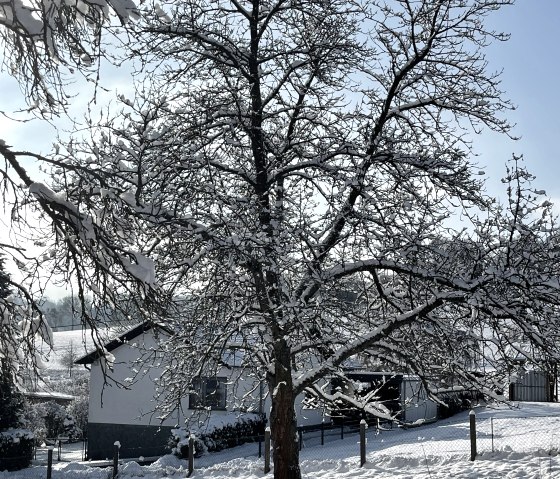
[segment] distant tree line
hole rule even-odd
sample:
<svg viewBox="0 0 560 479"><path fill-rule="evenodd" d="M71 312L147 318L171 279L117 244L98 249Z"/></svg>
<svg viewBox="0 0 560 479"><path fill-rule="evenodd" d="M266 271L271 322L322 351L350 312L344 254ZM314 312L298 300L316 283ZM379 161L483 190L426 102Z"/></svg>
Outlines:
<svg viewBox="0 0 560 479"><path fill-rule="evenodd" d="M100 307L93 305L90 299L86 298L83 304L78 298L71 295L69 295L56 300L45 299L41 308L46 320L54 331L64 331L81 329L84 326L81 319L83 307L87 308L88 315L96 319L96 324L110 326L126 323L135 323L134 317L138 317L132 307L126 307L124 312L117 308L106 305ZM128 301L123 298L123 304Z"/></svg>

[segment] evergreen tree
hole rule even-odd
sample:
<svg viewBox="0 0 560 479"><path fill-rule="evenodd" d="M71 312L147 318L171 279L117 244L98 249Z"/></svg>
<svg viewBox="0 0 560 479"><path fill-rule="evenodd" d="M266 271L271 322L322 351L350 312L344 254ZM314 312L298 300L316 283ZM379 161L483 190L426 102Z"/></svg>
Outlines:
<svg viewBox="0 0 560 479"><path fill-rule="evenodd" d="M0 358L0 431L9 428L19 426L19 415L23 407L23 396L17 389L14 383L10 361L10 357ZM0 256L0 299L5 299L11 294L9 274L4 269L4 259Z"/></svg>
<svg viewBox="0 0 560 479"><path fill-rule="evenodd" d="M3 430L19 426L19 417L24 405L24 399L22 394L17 389L14 383L13 378L10 372L10 368L5 364L5 360L1 360L0 383L0 431Z"/></svg>
<svg viewBox="0 0 560 479"><path fill-rule="evenodd" d="M5 299L9 296L11 292L10 287L10 278L8 274L4 269L4 258L0 255L0 298Z"/></svg>

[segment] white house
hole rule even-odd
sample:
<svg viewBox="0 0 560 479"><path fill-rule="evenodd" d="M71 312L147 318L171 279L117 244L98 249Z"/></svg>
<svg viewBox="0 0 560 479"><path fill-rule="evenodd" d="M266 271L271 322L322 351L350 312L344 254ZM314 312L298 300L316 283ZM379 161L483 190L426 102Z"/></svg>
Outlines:
<svg viewBox="0 0 560 479"><path fill-rule="evenodd" d="M241 359L229 360L227 365L218 370L215 376L196 379L191 386L191 390L200 391L181 399L177 406L175 413L165 419L160 419L156 406L157 384L163 370L160 360L154 359L159 348L156 336L169 334L147 322L131 329L104 345L104 351L96 350L77 360L76 364L86 365L90 370L90 388L88 430L88 459L103 459L112 457L115 441L119 441L121 457L150 457L166 454L169 450L167 444L173 428L184 424L187 417L200 412L201 408L209 409L214 422L231 417L232 412L242 415L246 411L269 413L271 404L264 388L248 377L241 365ZM378 391L379 400L403 423L419 423L437 418L437 405L427 398L425 390L417 377L400 374L366 371L362 370L345 373L351 381L344 386L346 394L360 396L359 391L351 391L355 385ZM303 394L296 399L297 426L311 427L329 421L341 412L349 417L360 412L354 410L332 411L319 407L306 407ZM111 369L103 368L103 361L110 355L114 356ZM138 362L150 351L154 352L151 361ZM243 411L234 409L243 403ZM107 381L103 370L112 379Z"/></svg>
<svg viewBox="0 0 560 479"><path fill-rule="evenodd" d="M150 323L144 323L129 330L105 345L106 353L96 350L77 360L76 364L86 365L90 370L90 388L88 430L88 459L103 459L112 457L115 441L119 441L121 457L157 456L169 452L167 445L173 428L184 424L185 416L199 411L201 406L211 409L212 417L231 415L233 405L253 390L253 395L259 396L259 385L244 376L244 370L236 364L220 368L215 377L201 378L191 385L201 393L183 398L174 415L163 420L159 418L155 406L157 380L162 373L162 366L155 361L139 366L138 360L146 351L157 350L156 332ZM320 424L323 418L323 411L319 409L307 409L299 399L296 409L298 425ZM106 370L112 381L107 381L103 373L102 362L108 353L114 356L112 370ZM116 385L127 385L130 377L135 375L133 368L143 369L127 389ZM265 413L270 412L270 400L264 396L260 408ZM258 411L261 397L254 397L252 411Z"/></svg>

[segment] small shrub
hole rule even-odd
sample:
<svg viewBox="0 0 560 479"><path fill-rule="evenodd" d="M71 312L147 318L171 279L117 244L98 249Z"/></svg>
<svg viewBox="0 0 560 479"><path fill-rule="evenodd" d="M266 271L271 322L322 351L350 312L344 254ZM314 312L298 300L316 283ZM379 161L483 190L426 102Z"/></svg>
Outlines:
<svg viewBox="0 0 560 479"><path fill-rule="evenodd" d="M190 433L184 428L180 428L171 430L172 435L169 441L169 444L172 449L172 453L181 458L187 458L189 454L189 441ZM195 437L194 442L194 457L199 457L207 453L208 449L201 437Z"/></svg>
<svg viewBox="0 0 560 479"><path fill-rule="evenodd" d="M5 470L13 471L28 467L33 456L34 441L34 437L31 431L22 429L10 429L0 432L0 471Z"/></svg>
<svg viewBox="0 0 560 479"><path fill-rule="evenodd" d="M87 437L88 416L89 404L88 397L80 397L69 405L66 411L74 418L76 426L81 430L84 437Z"/></svg>
<svg viewBox="0 0 560 479"><path fill-rule="evenodd" d="M66 411L64 407L53 401L50 401L43 404L45 413L44 417L46 432L48 438L55 438L60 435L64 435L66 414Z"/></svg>
<svg viewBox="0 0 560 479"><path fill-rule="evenodd" d="M195 434L194 455L198 457L209 452L214 452L244 444L250 442L256 442L259 437L263 435L266 423L264 416L259 416L255 418L240 418L235 423L217 427L210 431L203 433ZM169 442L172 449L172 453L181 458L188 458L188 443L191 432L184 428L172 429L172 436Z"/></svg>

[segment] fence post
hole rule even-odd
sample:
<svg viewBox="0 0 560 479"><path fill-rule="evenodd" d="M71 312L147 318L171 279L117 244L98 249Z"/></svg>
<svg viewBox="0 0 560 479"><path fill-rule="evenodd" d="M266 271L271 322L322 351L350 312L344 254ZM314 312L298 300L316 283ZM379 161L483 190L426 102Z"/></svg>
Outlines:
<svg viewBox="0 0 560 479"><path fill-rule="evenodd" d="M188 457L188 476L189 478L192 474L194 470L194 446L195 436L191 434L189 438Z"/></svg>
<svg viewBox="0 0 560 479"><path fill-rule="evenodd" d="M298 429L299 447L300 452L301 451L303 447L303 430L302 426L299 426Z"/></svg>
<svg viewBox="0 0 560 479"><path fill-rule="evenodd" d="M113 473L112 478L114 479L117 477L118 473L118 469L119 451L121 445L119 441L115 441L114 445L113 464Z"/></svg>
<svg viewBox="0 0 560 479"><path fill-rule="evenodd" d="M270 427L266 427L265 431L264 442L264 462L265 460L264 469L264 473L266 474L271 471L270 470Z"/></svg>
<svg viewBox="0 0 560 479"><path fill-rule="evenodd" d="M52 475L52 471L53 453L53 448L54 447L50 446L48 448L48 453L47 472L47 479L51 479Z"/></svg>
<svg viewBox="0 0 560 479"><path fill-rule="evenodd" d="M58 460L60 463L61 459L61 441L59 438L58 445Z"/></svg>
<svg viewBox="0 0 560 479"><path fill-rule="evenodd" d="M323 447L324 443L324 428L325 430L324 422L324 418L321 423L321 444Z"/></svg>
<svg viewBox="0 0 560 479"><path fill-rule="evenodd" d="M476 431L476 416L474 410L471 410L469 414L470 422L470 442L471 450L470 461L474 461L477 454Z"/></svg>
<svg viewBox="0 0 560 479"><path fill-rule="evenodd" d="M342 441L344 438L344 416L342 416L341 421L341 428L340 437Z"/></svg>
<svg viewBox="0 0 560 479"><path fill-rule="evenodd" d="M494 452L494 434L493 417L491 417L491 436L492 452Z"/></svg>
<svg viewBox="0 0 560 479"><path fill-rule="evenodd" d="M360 422L360 467L362 467L366 462L366 434L367 424L364 418Z"/></svg>

